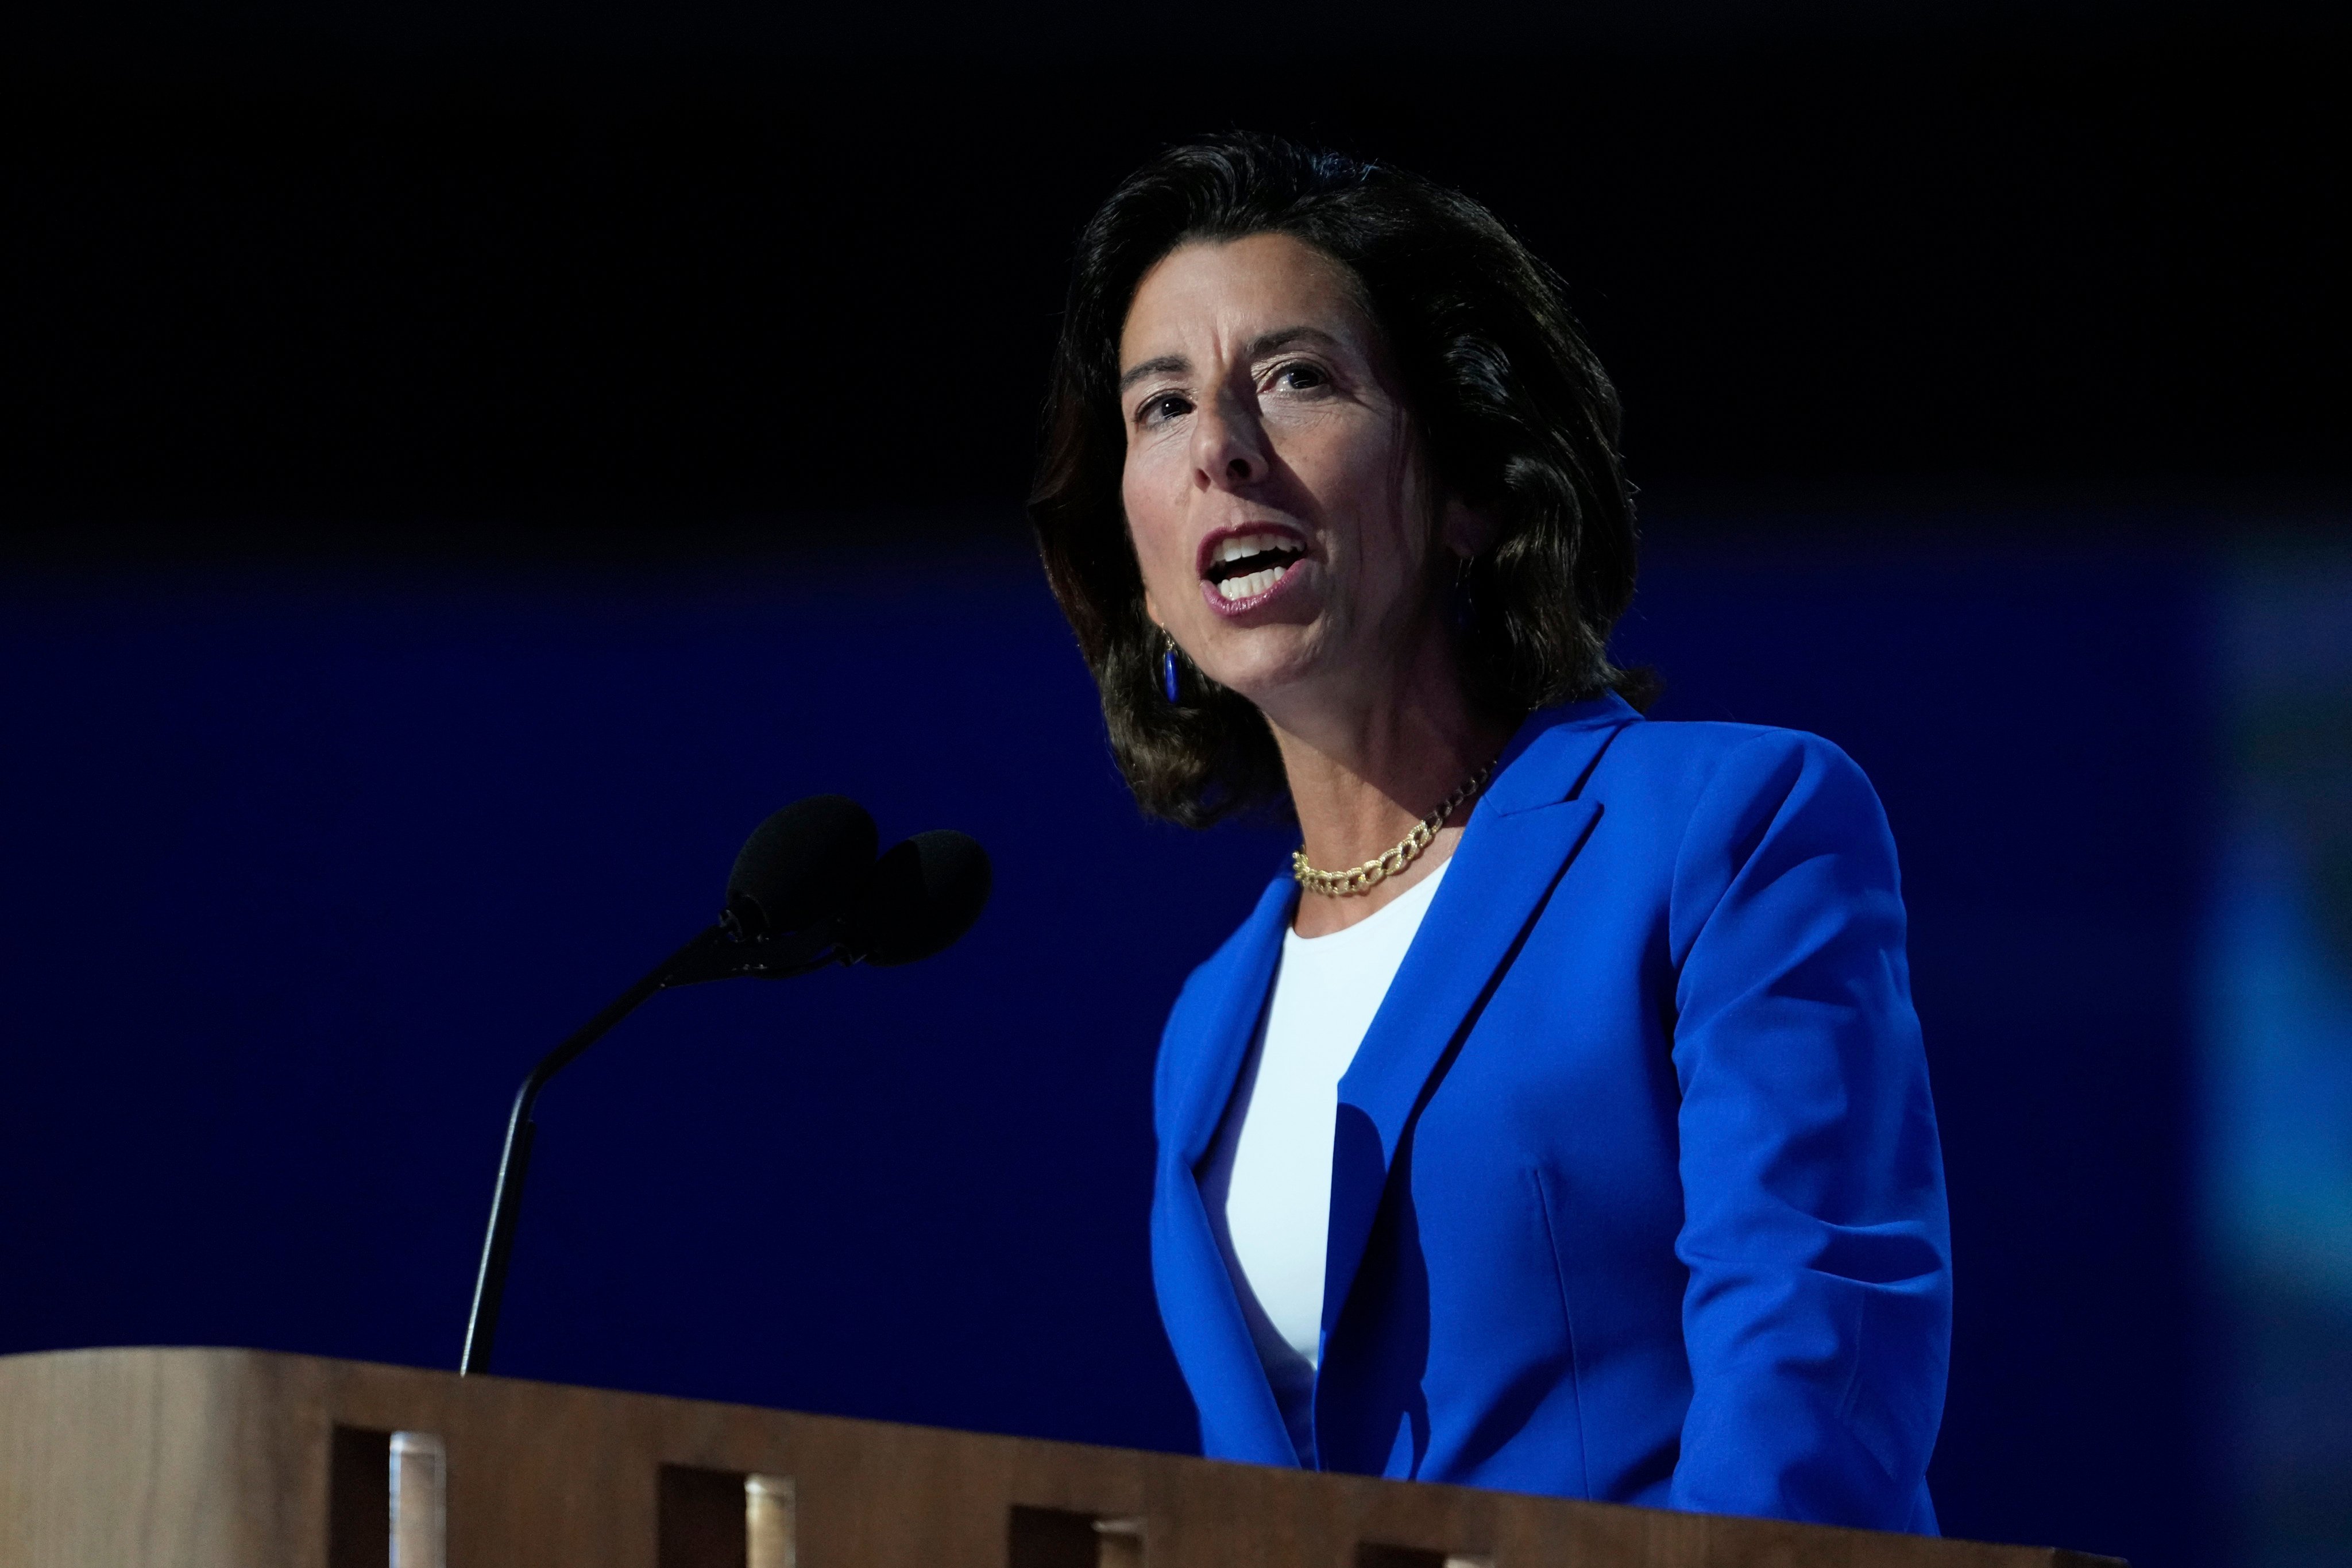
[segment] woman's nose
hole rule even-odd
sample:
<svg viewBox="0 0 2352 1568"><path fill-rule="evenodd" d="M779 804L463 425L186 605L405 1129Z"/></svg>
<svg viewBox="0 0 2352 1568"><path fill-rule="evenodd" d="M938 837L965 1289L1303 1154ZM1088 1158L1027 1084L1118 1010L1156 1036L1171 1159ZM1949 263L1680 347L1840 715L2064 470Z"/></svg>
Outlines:
<svg viewBox="0 0 2352 1568"><path fill-rule="evenodd" d="M1226 396L1202 409L1195 425L1193 451L1197 480L1206 488L1234 489L1250 485L1265 479L1269 468L1264 447L1264 432L1253 410Z"/></svg>

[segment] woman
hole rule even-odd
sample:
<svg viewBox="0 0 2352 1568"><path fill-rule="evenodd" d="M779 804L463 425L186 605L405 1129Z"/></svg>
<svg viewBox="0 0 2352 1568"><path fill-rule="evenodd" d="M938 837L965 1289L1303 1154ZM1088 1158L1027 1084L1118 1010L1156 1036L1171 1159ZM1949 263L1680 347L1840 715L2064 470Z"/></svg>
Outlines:
<svg viewBox="0 0 2352 1568"><path fill-rule="evenodd" d="M1171 150L1127 181L1083 235L1054 373L1033 513L1051 581L1099 685L1116 756L1144 809L1194 827L1254 809L1295 812L1303 845L1239 931L1189 979L1166 1026L1156 1080L1155 1286L1211 1456L1621 1501L1933 1532L1924 1472L1940 1417L1949 1339L1948 1244L1938 1144L1907 977L1894 847L1874 791L1833 745L1790 731L1643 721L1605 644L1634 586L1633 530L1612 390L1576 330L1556 279L1475 203L1405 174L1249 135Z"/></svg>

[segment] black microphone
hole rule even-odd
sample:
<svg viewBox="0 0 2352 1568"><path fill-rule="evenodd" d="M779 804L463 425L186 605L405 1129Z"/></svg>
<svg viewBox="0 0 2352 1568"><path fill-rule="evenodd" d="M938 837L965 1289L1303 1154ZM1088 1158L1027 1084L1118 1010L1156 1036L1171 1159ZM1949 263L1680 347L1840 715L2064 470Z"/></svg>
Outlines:
<svg viewBox="0 0 2352 1568"><path fill-rule="evenodd" d="M754 940L796 932L820 924L845 910L861 891L875 865L878 836L866 809L841 795L823 795L802 800L770 816L745 841L732 867L727 885L726 910L742 933Z"/></svg>
<svg viewBox="0 0 2352 1568"><path fill-rule="evenodd" d="M986 852L968 836L944 830L917 835L876 859L877 831L866 811L844 796L803 799L769 816L746 840L730 874L723 915L542 1058L520 1086L509 1121L459 1368L464 1374L488 1371L535 1125L531 1108L549 1080L645 1000L661 989L745 975L779 979L839 963L902 963L938 952L968 931L987 900L991 879Z"/></svg>
<svg viewBox="0 0 2352 1568"><path fill-rule="evenodd" d="M895 846L877 863L861 893L837 922L835 939L839 946L856 960L876 965L898 965L930 956L951 945L974 923L991 894L992 880L991 864L983 847L967 834L943 829L921 833Z"/></svg>

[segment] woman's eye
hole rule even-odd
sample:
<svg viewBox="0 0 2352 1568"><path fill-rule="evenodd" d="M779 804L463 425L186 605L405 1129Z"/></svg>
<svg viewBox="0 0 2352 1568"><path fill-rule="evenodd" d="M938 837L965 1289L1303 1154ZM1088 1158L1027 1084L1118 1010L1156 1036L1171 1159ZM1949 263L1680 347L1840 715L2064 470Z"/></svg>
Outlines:
<svg viewBox="0 0 2352 1568"><path fill-rule="evenodd" d="M1300 363L1284 365L1277 370L1272 379L1275 385L1292 391L1310 390L1328 384L1329 378L1321 368L1310 363Z"/></svg>
<svg viewBox="0 0 2352 1568"><path fill-rule="evenodd" d="M1180 416L1191 409L1191 403L1180 394L1165 393L1148 399L1139 407L1138 416L1139 422L1148 423L1160 422Z"/></svg>

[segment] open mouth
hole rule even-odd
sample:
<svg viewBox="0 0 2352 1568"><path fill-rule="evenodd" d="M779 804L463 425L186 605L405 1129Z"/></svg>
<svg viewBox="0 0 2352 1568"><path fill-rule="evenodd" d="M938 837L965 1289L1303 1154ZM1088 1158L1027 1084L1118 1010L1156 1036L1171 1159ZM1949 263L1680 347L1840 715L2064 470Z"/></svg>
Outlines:
<svg viewBox="0 0 2352 1568"><path fill-rule="evenodd" d="M1304 558L1307 551L1292 537L1274 531L1233 535L1216 542L1204 574L1225 602L1233 602L1255 597L1271 590L1296 562Z"/></svg>

